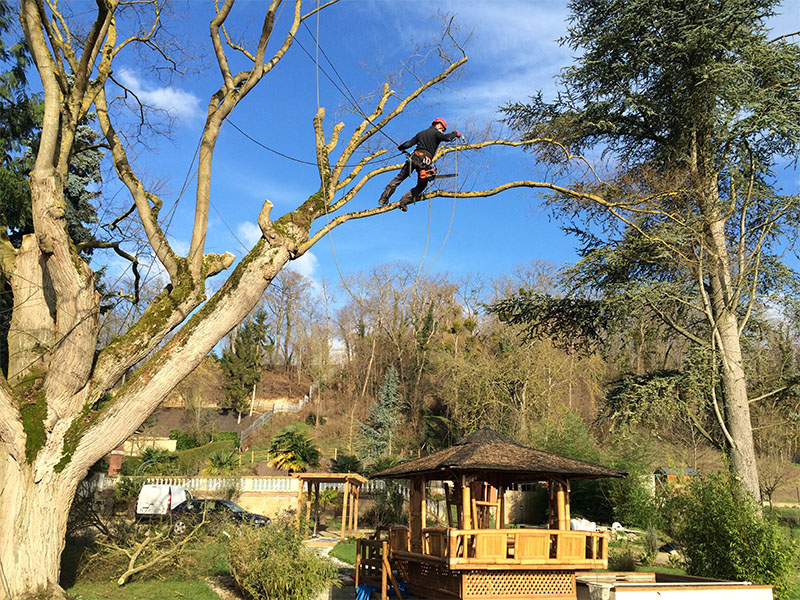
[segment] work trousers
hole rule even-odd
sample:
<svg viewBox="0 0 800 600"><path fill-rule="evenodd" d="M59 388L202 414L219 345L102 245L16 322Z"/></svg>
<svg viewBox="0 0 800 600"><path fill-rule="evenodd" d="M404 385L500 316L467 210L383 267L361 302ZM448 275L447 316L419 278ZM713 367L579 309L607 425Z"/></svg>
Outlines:
<svg viewBox="0 0 800 600"><path fill-rule="evenodd" d="M426 165L420 161L414 160L407 160L397 175L390 182L383 191L379 203L383 205L387 204L390 198L400 184L411 175L412 170L417 170L417 183L410 191L411 197L417 197L421 195L432 178L430 175L433 170L430 164ZM404 199L409 195L405 194ZM428 176L423 177L423 173Z"/></svg>

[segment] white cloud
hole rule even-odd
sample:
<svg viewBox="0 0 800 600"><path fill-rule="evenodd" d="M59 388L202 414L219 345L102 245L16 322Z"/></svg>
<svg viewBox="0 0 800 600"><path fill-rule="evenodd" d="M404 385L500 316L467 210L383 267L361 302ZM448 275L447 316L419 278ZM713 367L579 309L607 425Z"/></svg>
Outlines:
<svg viewBox="0 0 800 600"><path fill-rule="evenodd" d="M485 119L497 118L498 107L514 101L524 101L541 89L548 98L555 94L556 84L554 77L562 66L572 62L570 48L558 44L557 38L565 35L569 12L567 3L547 0L507 0L492 3L460 0L440 0L437 6L442 13L454 16L454 24L459 28L455 38L462 39L469 34L473 37L466 48L469 59L462 79L453 81L453 92L444 107L455 122L469 116ZM422 39L437 34L441 26L441 20L430 18L430 7L426 3L412 2L396 2L391 5L396 19L419 24L428 31L414 31L414 39ZM377 7L386 8L386 3L377 3ZM416 13L410 19L409 12Z"/></svg>
<svg viewBox="0 0 800 600"><path fill-rule="evenodd" d="M124 68L117 72L117 76L121 83L131 90L145 104L168 113L173 117L182 121L186 121L201 115L200 104L200 99L192 93L169 86L163 87L156 87L150 85L131 70Z"/></svg>
<svg viewBox="0 0 800 600"><path fill-rule="evenodd" d="M181 240L174 237L170 235L168 238L170 245L174 252L181 256L187 256L189 251L190 245L189 241L185 240Z"/></svg>
<svg viewBox="0 0 800 600"><path fill-rule="evenodd" d="M244 221L237 226L237 235L245 244L248 250L252 248L259 239L261 238L262 234L260 227L256 224L249 221Z"/></svg>
<svg viewBox="0 0 800 600"><path fill-rule="evenodd" d="M299 258L288 263L288 267L301 275L305 276L313 282L315 288L318 287L318 283L314 278L314 274L318 268L318 258L311 252L307 252Z"/></svg>

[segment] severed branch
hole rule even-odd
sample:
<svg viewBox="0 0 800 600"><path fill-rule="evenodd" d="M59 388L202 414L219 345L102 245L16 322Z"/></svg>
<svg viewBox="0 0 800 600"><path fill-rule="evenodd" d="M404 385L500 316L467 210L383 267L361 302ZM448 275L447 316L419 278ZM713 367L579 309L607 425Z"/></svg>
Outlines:
<svg viewBox="0 0 800 600"><path fill-rule="evenodd" d="M170 559L177 554L179 554L205 523L206 518L205 511L203 517L199 524L178 543L173 543L172 547L165 551L156 555L146 562L138 565L136 563L140 556L151 542L156 543L162 538L164 532L159 532L155 535L151 537L150 532L147 533L144 540L137 545L135 549L131 552L116 545L106 545L106 546L119 551L128 556L129 560L127 569L117 580L117 585L122 586L134 575Z"/></svg>

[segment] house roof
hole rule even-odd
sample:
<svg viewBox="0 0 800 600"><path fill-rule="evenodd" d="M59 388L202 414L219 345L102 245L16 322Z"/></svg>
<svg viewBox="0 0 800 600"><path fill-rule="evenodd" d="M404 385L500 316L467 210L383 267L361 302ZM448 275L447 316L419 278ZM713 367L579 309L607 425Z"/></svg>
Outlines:
<svg viewBox="0 0 800 600"><path fill-rule="evenodd" d="M520 445L508 437L485 427L465 437L453 446L435 453L399 464L375 474L370 478L407 478L418 475L424 475L426 479L452 479L457 473L466 474L480 472L484 474L492 473L509 482L541 481L555 478L580 479L607 477L624 477L626 473L616 469L570 458Z"/></svg>

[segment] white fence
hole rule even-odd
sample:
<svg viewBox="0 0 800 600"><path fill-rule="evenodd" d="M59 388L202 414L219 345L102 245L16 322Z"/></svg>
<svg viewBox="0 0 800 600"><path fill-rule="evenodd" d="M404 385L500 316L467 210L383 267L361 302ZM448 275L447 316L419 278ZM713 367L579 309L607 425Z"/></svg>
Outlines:
<svg viewBox="0 0 800 600"><path fill-rule="evenodd" d="M268 493L299 493L299 479L292 477L238 477L206 476L194 477L172 476L147 476L142 478L147 483L179 485L192 492L201 493L223 492L230 489L234 489L240 492ZM101 473L92 478L90 485L98 492L113 489L120 478L106 475ZM369 493L386 487L385 481L379 480L368 480L362 487L362 493ZM343 491L344 483L320 483L321 490L332 488ZM404 498L409 498L409 487L407 482L400 480L399 485ZM438 482L432 482L430 490L443 492Z"/></svg>

